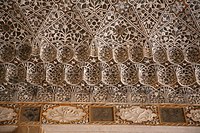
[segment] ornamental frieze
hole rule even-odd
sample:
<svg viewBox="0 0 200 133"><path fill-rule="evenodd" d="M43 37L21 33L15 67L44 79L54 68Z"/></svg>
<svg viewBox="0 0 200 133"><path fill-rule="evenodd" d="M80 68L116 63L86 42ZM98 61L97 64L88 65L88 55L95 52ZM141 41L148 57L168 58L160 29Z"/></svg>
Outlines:
<svg viewBox="0 0 200 133"><path fill-rule="evenodd" d="M0 3L1 14L0 29L0 101L5 102L11 101L24 102L62 102L66 101L75 102L100 102L127 103L160 103L193 104L199 104L200 86L200 38L199 6L198 0L186 1L188 0L176 0L172 1L166 0L146 0L138 1L128 0L124 1L120 0L103 0L95 2L91 0L87 2L78 0L79 1L39 0L34 1L12 0L5 2L5 0Z"/></svg>

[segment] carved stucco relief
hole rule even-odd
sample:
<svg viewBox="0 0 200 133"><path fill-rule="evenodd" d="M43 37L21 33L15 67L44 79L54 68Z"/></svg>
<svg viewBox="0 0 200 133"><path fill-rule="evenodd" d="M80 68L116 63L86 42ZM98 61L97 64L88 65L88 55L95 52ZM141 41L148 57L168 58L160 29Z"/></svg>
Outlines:
<svg viewBox="0 0 200 133"><path fill-rule="evenodd" d="M124 108L120 109L120 110L117 115L120 116L121 119L131 121L135 123L140 123L148 121L152 121L154 117L157 117L157 114L153 113L152 110L148 109L146 109L136 106L134 106L130 108Z"/></svg>
<svg viewBox="0 0 200 133"><path fill-rule="evenodd" d="M48 109L47 111L42 114L49 120L51 120L56 121L61 123L65 123L73 121L81 120L86 114L86 113L82 111L84 110L75 107L69 106L58 106L60 107L56 107Z"/></svg>
<svg viewBox="0 0 200 133"><path fill-rule="evenodd" d="M14 112L14 109L2 107L0 107L0 122L3 121L7 121L12 120L16 115L17 117L17 113Z"/></svg>
<svg viewBox="0 0 200 133"><path fill-rule="evenodd" d="M195 109L197 110L191 110L187 115L187 117L191 118L193 121L200 122L200 109Z"/></svg>
<svg viewBox="0 0 200 133"><path fill-rule="evenodd" d="M176 101L182 101L187 104L199 104L200 101L193 97L197 94L200 95L200 68L198 67L200 63L200 38L199 0L113 0L87 0L33 0L1 0L0 3L0 36L0 76L0 101L16 101L25 102L44 101L58 102L62 97L67 97L65 101L75 102L79 101L72 96L78 96L81 101L93 102L102 97L93 97L103 94L107 101L126 103L131 101L127 98L121 98L121 95L126 96L130 91L134 93L136 100L133 98L132 102L142 102L181 103ZM176 92L170 92L170 90L163 92L161 88L171 88L182 91L181 87L189 87L193 89L192 93L178 93L181 97L177 97ZM101 93L97 94L96 88L111 88L105 91L101 89ZM60 93L59 87L64 88L72 88L64 90L66 95ZM115 90L122 90L122 88L129 88L122 93ZM146 93L151 86L152 92ZM163 94L160 96L150 94ZM142 91L137 90L142 87Z"/></svg>

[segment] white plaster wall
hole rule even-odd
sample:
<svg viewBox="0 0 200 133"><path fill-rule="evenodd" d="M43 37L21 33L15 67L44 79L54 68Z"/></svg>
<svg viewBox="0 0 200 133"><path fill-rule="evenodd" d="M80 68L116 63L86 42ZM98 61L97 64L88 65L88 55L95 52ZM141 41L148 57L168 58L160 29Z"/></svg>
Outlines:
<svg viewBox="0 0 200 133"><path fill-rule="evenodd" d="M120 125L42 125L44 133L200 133L200 127L192 127L174 126L146 126Z"/></svg>
<svg viewBox="0 0 200 133"><path fill-rule="evenodd" d="M13 133L17 128L17 126L4 126L0 125L0 133Z"/></svg>

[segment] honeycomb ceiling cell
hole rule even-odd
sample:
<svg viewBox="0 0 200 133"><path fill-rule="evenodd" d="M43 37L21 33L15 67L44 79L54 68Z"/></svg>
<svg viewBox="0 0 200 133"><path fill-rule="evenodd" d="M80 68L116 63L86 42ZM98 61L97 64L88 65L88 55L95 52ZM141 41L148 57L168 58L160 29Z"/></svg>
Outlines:
<svg viewBox="0 0 200 133"><path fill-rule="evenodd" d="M36 101L47 102L101 102L124 103L187 103L199 104L200 102L194 98L195 93L199 93L200 83L200 10L198 0L185 1L185 0L117 0L102 0L98 1L90 0L86 1L82 0L14 0L4 0L0 2L0 84L1 88L0 93L0 101L9 101L32 102Z"/></svg>

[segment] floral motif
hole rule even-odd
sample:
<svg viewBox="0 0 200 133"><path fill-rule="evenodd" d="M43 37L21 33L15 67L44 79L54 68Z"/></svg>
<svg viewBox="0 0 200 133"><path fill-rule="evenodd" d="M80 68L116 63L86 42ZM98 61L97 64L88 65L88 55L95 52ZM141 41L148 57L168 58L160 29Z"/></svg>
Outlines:
<svg viewBox="0 0 200 133"><path fill-rule="evenodd" d="M109 91L111 96L111 100L112 102L116 102L123 103L127 101L127 94L128 96L127 91L127 87L117 88L119 87L109 87Z"/></svg>
<svg viewBox="0 0 200 133"><path fill-rule="evenodd" d="M110 85L114 85L118 83L120 80L120 73L119 69L117 65L113 65L115 66L111 66L102 71L102 81L106 84Z"/></svg>
<svg viewBox="0 0 200 133"><path fill-rule="evenodd" d="M6 42L2 43L4 44L8 42L10 42L10 44L8 43L7 45L13 44L12 45L14 46L16 42L24 40L24 38L31 35L30 31L28 31L26 27L27 25L27 23L25 23L25 26L23 25L19 22L21 20L14 18L16 17L22 14L21 13L20 11L19 15L14 15L16 16L14 17L7 12L10 11L12 11L14 8L13 7L17 7L16 5L14 6L14 2L13 1L10 3L11 2L7 2L1 1L4 2L0 4L1 5L5 3L6 6L9 6L13 8L9 8L9 10L3 10L6 8L1 9L1 17L2 19L0 20L1 26L0 30L1 34L1 36L0 38ZM8 5L8 3L11 4L11 5ZM24 22L21 21L23 24ZM11 14L13 14L12 12ZM20 18L22 18L21 16Z"/></svg>
<svg viewBox="0 0 200 133"><path fill-rule="evenodd" d="M181 51L182 50L176 47L172 47L167 50L168 54L168 57L170 62L175 64L179 64L183 62L184 58L183 52Z"/></svg>
<svg viewBox="0 0 200 133"><path fill-rule="evenodd" d="M95 102L120 102L124 103L128 102L137 103L172 103L199 104L199 91L197 91L200 85L200 43L199 39L200 13L199 0L97 0L25 0L0 0L0 84L4 87L0 90L1 96L1 101L18 101L22 102L45 101ZM188 93L185 88L190 90Z"/></svg>
<svg viewBox="0 0 200 133"><path fill-rule="evenodd" d="M130 108L128 108L120 109L120 112L117 114L119 115L121 119L131 121L135 123L142 123L147 121L151 121L155 118L153 117L157 117L157 115L156 114L151 111L153 110L148 109L144 109L140 107L134 106Z"/></svg>
<svg viewBox="0 0 200 133"><path fill-rule="evenodd" d="M172 85L176 83L177 82L175 69L174 66L170 66L166 67L162 66L159 66L158 69L157 74L158 78L158 82L164 85Z"/></svg>
<svg viewBox="0 0 200 133"><path fill-rule="evenodd" d="M140 64L139 71L139 80L142 84L153 85L156 83L157 83L157 77L156 72L155 65L146 66L142 64L141 66Z"/></svg>
<svg viewBox="0 0 200 133"><path fill-rule="evenodd" d="M55 91L57 88L55 86L51 86L46 88L41 88L43 87L36 86L35 89L36 90L38 91L35 93L38 93L34 95L36 95L36 100L39 101L44 101L42 102L48 101L49 102L54 101L54 97Z"/></svg>
<svg viewBox="0 0 200 133"><path fill-rule="evenodd" d="M21 83L21 84L17 86L18 91L17 92L17 96L19 101L27 101L25 102L33 101L35 97L36 93L36 92L38 89L37 88L38 86L29 85L24 83Z"/></svg>
<svg viewBox="0 0 200 133"><path fill-rule="evenodd" d="M110 6L110 1L106 0L102 0L96 1L91 0L87 1L88 0L82 0L84 1L79 1L77 2L76 0L76 3L78 7L78 9L84 17L84 19L86 22L86 23L91 31L93 35L94 34L97 33L98 30L101 24L102 19L106 16L106 12L107 13L109 8L111 5ZM95 10L95 14L94 12Z"/></svg>
<svg viewBox="0 0 200 133"><path fill-rule="evenodd" d="M58 44L59 43L63 44L67 44L73 47L73 45L75 41L76 45L81 43L81 41L85 40L85 39L90 37L89 33L83 28L73 20L68 17L67 12L65 15L60 15L64 13L61 12L61 14L58 11L58 14L55 14L51 17L55 17L56 21L54 21L46 24L51 26L47 27L49 28L44 28L44 29L40 31L41 35L47 38L51 43L52 44L56 47ZM56 18L57 16L58 18L58 19ZM58 17L59 16L61 17Z"/></svg>
<svg viewBox="0 0 200 133"><path fill-rule="evenodd" d="M9 44L3 44L5 45L1 45L0 50L0 60L4 62L9 62L13 60L15 56L15 47L13 45Z"/></svg>
<svg viewBox="0 0 200 133"><path fill-rule="evenodd" d="M171 10L177 15L184 11L187 7L188 6L185 2L185 0L174 0L174 2L171 6Z"/></svg>
<svg viewBox="0 0 200 133"><path fill-rule="evenodd" d="M190 110L190 111L187 115L187 117L191 118L194 122L195 121L200 122L200 110L198 109L194 110Z"/></svg>
<svg viewBox="0 0 200 133"><path fill-rule="evenodd" d="M198 63L200 60L200 50L198 46L187 46L189 47L185 48L185 53L184 51L185 55L185 59L189 62L194 63Z"/></svg>
<svg viewBox="0 0 200 133"><path fill-rule="evenodd" d="M61 87L57 87L56 90L55 97L55 101L62 101L60 102L69 101L70 100L72 96L71 91L72 91L72 87L68 86L67 86L63 88Z"/></svg>
<svg viewBox="0 0 200 133"><path fill-rule="evenodd" d="M126 85L132 85L136 84L139 80L138 75L138 71L135 65L136 64L134 64L130 62L126 63L125 65L125 63L121 64L121 82Z"/></svg>
<svg viewBox="0 0 200 133"><path fill-rule="evenodd" d="M158 47L154 47L153 50L153 57L154 61L159 63L163 63L167 61L167 54L165 50L165 49L160 46L156 46Z"/></svg>
<svg viewBox="0 0 200 133"><path fill-rule="evenodd" d="M82 45L78 45L75 49L74 52L75 50L75 59L77 59L79 61L87 61L88 57L89 59L90 53L90 49L88 45L86 44L80 44Z"/></svg>
<svg viewBox="0 0 200 133"><path fill-rule="evenodd" d="M197 94L196 93L192 88L188 87L182 87L175 89L170 92L169 91L168 98L169 102L176 103L186 103L188 99L189 98L190 100L189 96L190 98L193 94Z"/></svg>
<svg viewBox="0 0 200 133"><path fill-rule="evenodd" d="M183 67L179 66L177 69L177 78L179 83L184 86L190 85L194 83L196 81L195 76L194 70L192 66L187 66Z"/></svg>
<svg viewBox="0 0 200 133"><path fill-rule="evenodd" d="M44 41L40 49L40 58L45 62L50 62L54 60L55 58L56 60L56 56L57 52L54 46L50 44L48 44L48 43Z"/></svg>
<svg viewBox="0 0 200 133"><path fill-rule="evenodd" d="M0 105L0 122L3 121L7 121L12 120L16 115L17 117L17 113L15 113L13 109L9 108L1 107Z"/></svg>
<svg viewBox="0 0 200 133"><path fill-rule="evenodd" d="M98 102L106 102L108 99L109 95L108 88L106 87L101 88L99 87L94 87L92 94L93 94L93 101Z"/></svg>
<svg viewBox="0 0 200 133"><path fill-rule="evenodd" d="M12 63L7 63L6 65L5 63L6 71L6 77L5 78L7 82L13 83L17 83L18 81L18 69L16 65Z"/></svg>
<svg viewBox="0 0 200 133"><path fill-rule="evenodd" d="M75 87L74 95L75 93L74 97L76 102L89 102L90 98L90 93L91 87L89 86L77 86L79 87Z"/></svg>
<svg viewBox="0 0 200 133"><path fill-rule="evenodd" d="M46 68L46 81L50 83L50 84L54 84L58 85L61 84L64 80L64 65L60 64L54 65L55 64L51 64L49 63Z"/></svg>
<svg viewBox="0 0 200 133"><path fill-rule="evenodd" d="M80 66L65 65L65 81L68 83L73 85L76 84L80 83L83 77L83 72L82 68L78 67Z"/></svg>
<svg viewBox="0 0 200 133"><path fill-rule="evenodd" d="M110 26L109 26L101 32L98 36L100 38L106 42L110 44L117 43L121 44L126 42L130 41L134 43L140 39L143 38L143 34L134 27L122 17L119 17L117 20L110 24Z"/></svg>
<svg viewBox="0 0 200 133"><path fill-rule="evenodd" d="M57 55L57 60L62 63L66 63L70 61L73 57L74 56L74 52L73 52L72 48L71 48L68 46L62 46L58 48Z"/></svg>
<svg viewBox="0 0 200 133"><path fill-rule="evenodd" d="M128 58L128 51L127 47L123 46L120 46L116 47L113 51L113 55L115 62L120 63L121 63L125 62Z"/></svg>
<svg viewBox="0 0 200 133"><path fill-rule="evenodd" d="M200 14L199 5L199 1L197 0L191 0L193 1L188 1L189 6L192 12L196 19L198 24L200 24L200 19L199 12Z"/></svg>
<svg viewBox="0 0 200 133"><path fill-rule="evenodd" d="M75 107L69 106L58 106L60 107L55 107L51 109L49 109L45 112L42 114L49 120L51 120L56 121L61 123L65 123L73 121L81 120L86 114L82 109L79 109Z"/></svg>
<svg viewBox="0 0 200 133"><path fill-rule="evenodd" d="M29 59L31 55L32 51L32 48L30 42L27 41L25 42L19 46L17 47L17 51L16 52L17 56L21 61L25 61Z"/></svg>
<svg viewBox="0 0 200 133"><path fill-rule="evenodd" d="M84 73L83 77L86 83L90 85L94 85L98 84L101 80L101 72L100 65L98 64L93 64L95 65L89 64L87 64L84 68Z"/></svg>
<svg viewBox="0 0 200 133"><path fill-rule="evenodd" d="M26 79L29 83L36 84L41 84L45 79L45 73L44 64L42 63L35 64L31 62L27 62L27 72Z"/></svg>
<svg viewBox="0 0 200 133"><path fill-rule="evenodd" d="M110 47L106 45L102 45L104 46L99 46L98 51L98 56L99 60L103 61L101 62L106 62L112 59L112 51L111 47Z"/></svg>
<svg viewBox="0 0 200 133"><path fill-rule="evenodd" d="M143 60L144 56L143 47L138 45L134 46L131 46L129 49L130 60L133 62L141 62Z"/></svg>

